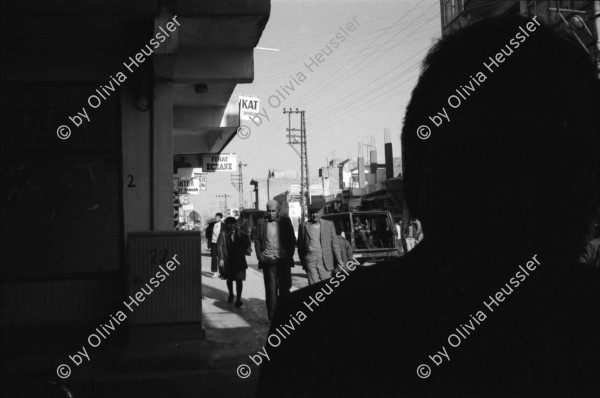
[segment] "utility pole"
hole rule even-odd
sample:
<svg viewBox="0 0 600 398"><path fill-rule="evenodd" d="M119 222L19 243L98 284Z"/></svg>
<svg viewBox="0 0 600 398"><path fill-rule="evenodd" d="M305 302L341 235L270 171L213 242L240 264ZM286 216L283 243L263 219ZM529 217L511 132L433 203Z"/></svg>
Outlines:
<svg viewBox="0 0 600 398"><path fill-rule="evenodd" d="M215 195L215 197L222 198L224 198L224 211L227 212L228 210L227 202L227 198L231 196L227 194L222 194L224 195ZM220 206L220 203L219 204Z"/></svg>
<svg viewBox="0 0 600 398"><path fill-rule="evenodd" d="M239 194L239 206L240 208L244 207L243 202L244 204L243 191L243 177L242 168L248 166L248 164L245 164L240 161L238 165L238 174L236 175L231 174L231 182L234 187L238 190Z"/></svg>
<svg viewBox="0 0 600 398"><path fill-rule="evenodd" d="M288 110L284 108L283 113L288 115L288 127L287 131L288 143L300 157L301 163L301 194L300 198L301 214L302 221L307 221L308 211L308 204L310 203L309 186L309 175L307 153L306 124L305 126L305 111L300 111L296 108L295 112L292 109ZM300 127L299 129L291 127L291 113L300 114ZM298 151L293 145L300 145L300 151Z"/></svg>

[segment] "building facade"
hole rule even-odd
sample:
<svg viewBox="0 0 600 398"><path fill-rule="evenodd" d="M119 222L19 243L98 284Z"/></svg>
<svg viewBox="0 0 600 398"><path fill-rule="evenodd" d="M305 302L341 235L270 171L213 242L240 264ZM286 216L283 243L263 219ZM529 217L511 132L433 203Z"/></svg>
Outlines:
<svg viewBox="0 0 600 398"><path fill-rule="evenodd" d="M116 1L90 0L78 2L62 0L51 2L33 0L2 5L2 108L1 129L5 138L2 148L2 247L6 256L1 268L1 321L4 326L20 326L104 321L123 299L128 233L173 231L173 192L174 163L183 157L193 168L200 154L219 153L236 134L239 123L237 107L227 107L235 85L252 82L254 77L253 51L270 17L270 0L251 0L242 2L130 0Z"/></svg>

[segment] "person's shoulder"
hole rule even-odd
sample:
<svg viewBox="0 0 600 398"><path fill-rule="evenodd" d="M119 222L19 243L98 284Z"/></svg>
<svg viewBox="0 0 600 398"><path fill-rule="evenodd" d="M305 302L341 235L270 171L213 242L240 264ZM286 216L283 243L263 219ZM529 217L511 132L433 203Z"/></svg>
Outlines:
<svg viewBox="0 0 600 398"><path fill-rule="evenodd" d="M279 218L279 222L283 224L290 225L292 225L292 222L290 217L286 216L282 216Z"/></svg>
<svg viewBox="0 0 600 398"><path fill-rule="evenodd" d="M335 272L332 278L303 288L293 292L283 300L280 306L281 314L284 319L297 309L307 309L305 303L316 297L318 293L324 292L326 298L317 310L310 317L319 318L323 315L323 322L335 324L343 318L354 319L358 309L364 308L368 311L372 311L376 308L380 307L383 299L387 302L399 299L390 296L391 286L402 287L401 291L395 290L397 295L410 296L411 284L414 272L418 267L411 261L402 258L398 258L367 267L360 266ZM320 328L320 323L315 321L314 326Z"/></svg>
<svg viewBox="0 0 600 398"><path fill-rule="evenodd" d="M278 305L271 327L270 334L275 334L291 325L295 329L272 354L272 365L268 363L269 372L279 375L281 371L273 368L285 367L285 374L310 377L328 372L341 377L347 370L351 373L365 367L365 363L380 363L379 370L387 367L379 357L381 353L394 351L407 356L409 348L398 350L414 340L413 329L406 327L405 321L413 313L422 314L427 313L414 308L414 300L419 302L409 268L408 262L400 258L375 265L342 270L335 272L332 278L300 289L283 298ZM420 326L421 319L412 317L410 321Z"/></svg>

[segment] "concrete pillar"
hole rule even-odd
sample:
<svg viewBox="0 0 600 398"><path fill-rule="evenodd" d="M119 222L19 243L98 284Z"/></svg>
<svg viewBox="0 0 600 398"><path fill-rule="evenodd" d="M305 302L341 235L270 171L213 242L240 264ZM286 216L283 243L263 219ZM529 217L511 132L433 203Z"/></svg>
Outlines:
<svg viewBox="0 0 600 398"><path fill-rule="evenodd" d="M154 93L152 120L152 231L167 231L173 229L173 136L173 82L161 79L154 79Z"/></svg>
<svg viewBox="0 0 600 398"><path fill-rule="evenodd" d="M365 172L364 174L365 169L364 162L364 158L359 156L358 161L358 176L359 188L364 188L365 186Z"/></svg>
<svg viewBox="0 0 600 398"><path fill-rule="evenodd" d="M377 168L378 167L377 152L376 150L372 150L374 151L370 151L370 173L375 174L376 174Z"/></svg>
<svg viewBox="0 0 600 398"><path fill-rule="evenodd" d="M386 179L389 179L394 178L394 163L393 154L392 143L385 143L385 153Z"/></svg>
<svg viewBox="0 0 600 398"><path fill-rule="evenodd" d="M123 210L125 239L128 232L147 231L151 229L151 142L150 138L151 122L151 112L140 110L136 105L138 93L132 85L124 85L121 89L121 106L123 167L122 171L123 191Z"/></svg>

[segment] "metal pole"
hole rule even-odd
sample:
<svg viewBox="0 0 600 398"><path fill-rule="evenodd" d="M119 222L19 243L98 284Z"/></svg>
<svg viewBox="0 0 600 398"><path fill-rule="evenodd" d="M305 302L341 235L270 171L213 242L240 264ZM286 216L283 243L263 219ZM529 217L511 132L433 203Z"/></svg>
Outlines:
<svg viewBox="0 0 600 398"><path fill-rule="evenodd" d="M305 112L297 109L294 111L285 109L282 111L288 115L288 127L287 131L288 143L297 154L299 155L301 163L301 184L300 195L301 217L302 221L306 221L308 214L308 204L310 200L309 193L309 183L308 164L306 140L305 117ZM300 118L301 125L299 129L292 129L291 124L291 113L300 113L301 120ZM300 144L300 149L299 151L293 146ZM299 131L300 134L294 134Z"/></svg>
<svg viewBox="0 0 600 398"><path fill-rule="evenodd" d="M244 201L244 178L242 175L242 167L243 163L241 161L238 166L239 166L240 170L240 190L239 188L240 194L240 201L239 205L240 209L243 205Z"/></svg>
<svg viewBox="0 0 600 398"><path fill-rule="evenodd" d="M302 116L301 118L300 136L301 154L300 158L301 162L301 204L300 202L301 208L301 213L302 221L306 222L308 214L307 207L306 196L305 173L305 163L304 140L304 131L302 127Z"/></svg>
<svg viewBox="0 0 600 398"><path fill-rule="evenodd" d="M303 136L303 148L305 172L305 180L307 199L307 203L309 204L311 203L310 188L309 169L308 165L307 148L307 135L306 130L305 111L301 111L301 128Z"/></svg>

